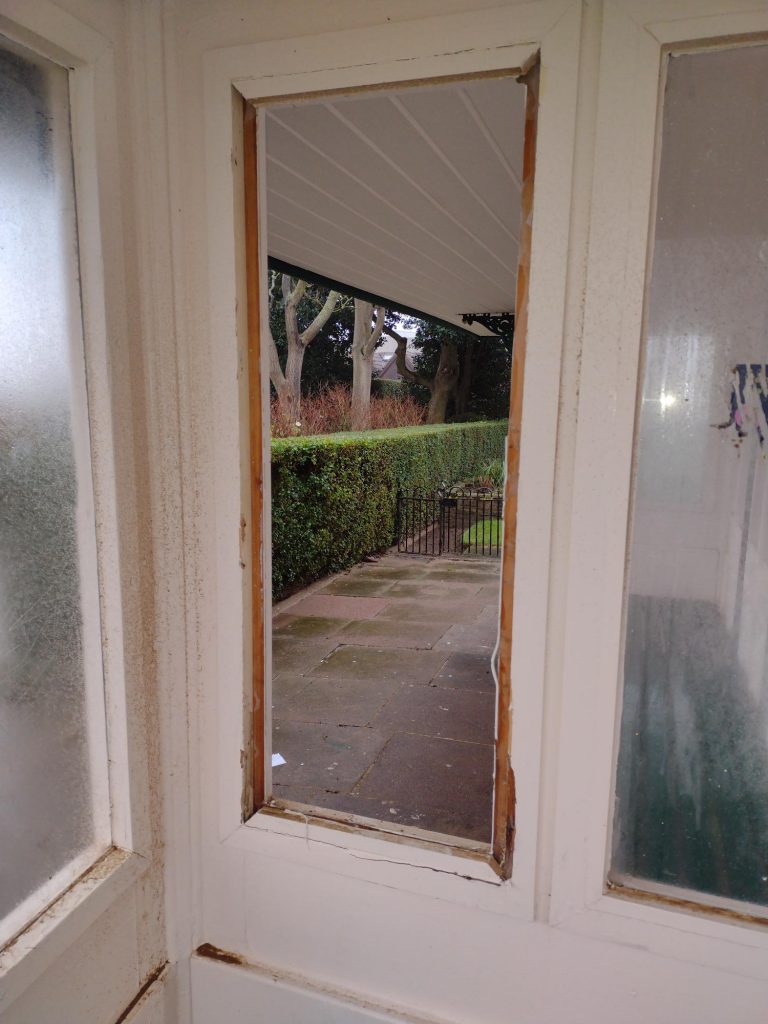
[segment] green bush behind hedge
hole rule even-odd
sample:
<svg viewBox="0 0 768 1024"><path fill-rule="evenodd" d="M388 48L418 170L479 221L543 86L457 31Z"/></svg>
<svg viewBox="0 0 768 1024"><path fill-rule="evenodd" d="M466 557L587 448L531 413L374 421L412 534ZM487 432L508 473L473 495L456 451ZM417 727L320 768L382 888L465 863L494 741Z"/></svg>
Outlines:
<svg viewBox="0 0 768 1024"><path fill-rule="evenodd" d="M470 477L491 460L503 457L508 421L502 420L281 439L272 440L272 521L273 593L276 599L304 584L353 565L367 554L383 550L395 541L396 493L417 487L431 490L443 481L453 483Z"/></svg>

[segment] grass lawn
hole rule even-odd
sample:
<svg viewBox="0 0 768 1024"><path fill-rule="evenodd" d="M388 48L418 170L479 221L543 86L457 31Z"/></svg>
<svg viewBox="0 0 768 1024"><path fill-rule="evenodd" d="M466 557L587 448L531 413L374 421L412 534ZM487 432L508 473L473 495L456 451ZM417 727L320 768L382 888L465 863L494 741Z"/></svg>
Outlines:
<svg viewBox="0 0 768 1024"><path fill-rule="evenodd" d="M474 548L476 546L480 548L498 545L500 543L502 522L498 519L490 519L483 522L478 522L463 532L462 537L462 546Z"/></svg>

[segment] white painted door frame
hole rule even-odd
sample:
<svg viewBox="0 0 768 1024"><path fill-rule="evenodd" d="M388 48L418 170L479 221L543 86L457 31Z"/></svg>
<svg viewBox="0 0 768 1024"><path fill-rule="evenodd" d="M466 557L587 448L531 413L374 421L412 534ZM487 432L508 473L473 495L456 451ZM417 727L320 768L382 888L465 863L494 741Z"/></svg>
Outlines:
<svg viewBox="0 0 768 1024"><path fill-rule="evenodd" d="M768 9L764 3L743 4L729 0L607 0L603 15L591 224L578 404L564 629L562 699L556 736L558 757L549 920L558 925L594 936L644 945L662 955L681 957L768 978L768 930L610 894L606 887L612 824L612 797L620 700L623 606L636 407L652 221L654 183L666 54L715 45L731 46L768 38Z"/></svg>
<svg viewBox="0 0 768 1024"><path fill-rule="evenodd" d="M209 382L216 436L216 509L209 509L215 538L216 602L203 595L208 621L215 621L216 686L206 694L203 718L218 721L216 741L205 745L205 775L218 780L216 792L203 801L205 821L215 806L219 841L257 854L273 847L313 865L318 851L303 844L305 832L333 851L340 870L360 871L360 860L352 861L349 851L362 848L381 858L392 854L388 840L362 833L351 837L317 824L307 826L260 814L241 825L242 766L239 753L244 743L244 710L249 701L248 634L250 611L240 563L239 524L248 507L242 457L246 418L243 268L237 257L242 247L238 186L240 143L237 116L239 97L251 100L524 67L540 50L544 81L539 112L528 349L524 386L537 398L523 412L520 502L515 585L526 598L516 604L512 660L515 721L526 725L513 731L512 746L518 798L514 898L524 916L532 913L538 809L541 710L543 686L549 555L549 520L552 501L560 361L563 333L580 15L577 6L567 0L540 0L523 6L378 27L375 32L358 30L222 49L205 56L205 102L210 351L215 353ZM409 885L423 886L422 866L435 863L445 875L472 874L496 884L490 867L441 852L400 847L398 856L419 865ZM266 530L261 538L268 580L270 539ZM265 399L268 386L268 351L261 352ZM265 464L269 462L269 428L265 423ZM261 245L264 273L267 245ZM340 63L339 54L355 56ZM542 421L553 427L542 432Z"/></svg>

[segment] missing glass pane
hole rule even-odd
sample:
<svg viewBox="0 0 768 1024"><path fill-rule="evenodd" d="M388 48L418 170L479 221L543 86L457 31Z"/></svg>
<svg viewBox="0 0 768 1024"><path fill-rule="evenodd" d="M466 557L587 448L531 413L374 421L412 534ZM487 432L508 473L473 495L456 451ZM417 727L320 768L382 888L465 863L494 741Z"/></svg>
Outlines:
<svg viewBox="0 0 768 1024"><path fill-rule="evenodd" d="M245 516L241 523L244 563L253 562L253 780L244 805L352 823L478 851L506 878L511 870L515 793L509 755L510 658L517 480L532 212L538 72L535 65L522 81L509 73L298 100L244 111L244 178L248 295L251 522L271 521L271 544L249 546ZM443 425L451 410L457 415L490 365L500 407L502 422ZM435 365L422 370L423 407L408 390L418 374L409 361L408 318L433 322ZM375 454L354 471L325 457L343 444L367 450L389 425L380 442L409 449L392 474ZM304 388L315 346L322 361L348 372L349 400L330 407L344 386ZM262 659L265 595L261 561L270 553L275 598L272 638ZM404 488L397 483L421 447L407 447L413 438L429 438L423 471ZM392 174L377 154L392 139L409 171ZM386 334L391 374L372 386L373 365ZM455 440L444 460L438 441L462 432L487 439L489 449ZM263 435L268 423L272 430L271 490L262 475ZM397 416L419 405L417 420L380 421L382 406L394 407L398 391ZM471 235L477 258L448 241L455 231ZM271 418L262 414L263 375L273 386ZM346 317L346 334L335 331L318 346L336 312ZM266 210L259 206L257 173L266 179ZM318 251L313 240L319 222L328 236ZM262 277L259 249L269 258L269 276ZM321 407L335 416L320 425L314 415ZM451 187L441 206L437 179ZM325 143L318 116L337 141ZM415 263L404 237L423 253ZM437 252L453 253L442 270ZM506 449L506 495L495 492L504 478ZM469 188L472 200L455 199ZM437 292L427 285L436 272Z"/></svg>

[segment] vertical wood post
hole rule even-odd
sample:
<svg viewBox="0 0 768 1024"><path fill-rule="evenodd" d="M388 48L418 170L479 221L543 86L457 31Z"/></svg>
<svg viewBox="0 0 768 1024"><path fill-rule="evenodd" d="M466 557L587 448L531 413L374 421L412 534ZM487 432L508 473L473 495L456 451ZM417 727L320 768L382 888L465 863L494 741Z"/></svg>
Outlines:
<svg viewBox="0 0 768 1024"><path fill-rule="evenodd" d="M252 800L254 812L266 802L265 769L266 747L264 706L265 688L264 668L265 664L264 636L263 477L262 379L261 381L259 222L257 160L257 110L251 103L244 102L243 142L244 150L245 258L246 278L248 359L250 502L252 642L252 714L253 748L251 754Z"/></svg>
<svg viewBox="0 0 768 1024"><path fill-rule="evenodd" d="M527 87L521 204L521 228L515 302L515 321L512 358L506 485L504 501L504 542L503 546L498 681L498 699L492 848L493 858L504 878L511 877L515 827L515 781L511 763L511 656L514 604L514 580L520 458L520 440L523 400L523 382L527 340L528 306L538 105L539 65L538 61L522 79Z"/></svg>

